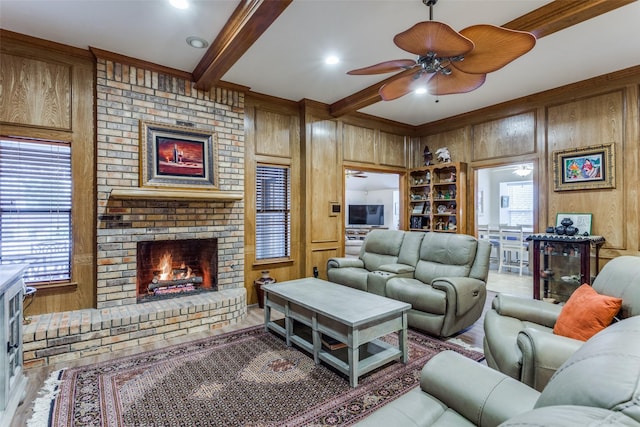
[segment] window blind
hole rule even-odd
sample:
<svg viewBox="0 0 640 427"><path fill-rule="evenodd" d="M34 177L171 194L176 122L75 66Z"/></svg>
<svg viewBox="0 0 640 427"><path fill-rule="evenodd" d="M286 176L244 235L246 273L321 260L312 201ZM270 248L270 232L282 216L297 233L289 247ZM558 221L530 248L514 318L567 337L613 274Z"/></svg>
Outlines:
<svg viewBox="0 0 640 427"><path fill-rule="evenodd" d="M69 280L71 268L71 203L72 199L71 164L71 152L69 144L52 142L0 139L0 264L23 263L31 264L24 276L25 281L30 283Z"/></svg>
<svg viewBox="0 0 640 427"><path fill-rule="evenodd" d="M290 171L288 167L258 166L256 177L256 259L284 258L290 256Z"/></svg>

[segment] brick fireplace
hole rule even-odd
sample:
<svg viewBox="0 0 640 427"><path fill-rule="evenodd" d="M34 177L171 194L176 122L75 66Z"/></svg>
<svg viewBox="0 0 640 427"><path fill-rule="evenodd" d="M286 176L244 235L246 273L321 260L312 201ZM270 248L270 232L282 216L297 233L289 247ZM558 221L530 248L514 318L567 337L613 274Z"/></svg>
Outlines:
<svg viewBox="0 0 640 427"><path fill-rule="evenodd" d="M208 239L216 242L215 265L209 269L216 271L216 277L209 282L218 290L244 289L244 201L193 200L178 197L174 200L122 199L111 197L112 188L140 188L139 151L140 147L139 120L192 128L216 134L217 147L218 187L220 191L244 193L244 97L242 93L220 88L204 91L195 89L193 82L164 74L98 58L97 63L97 166L98 198L97 309L136 304L141 291L138 282L139 274L138 245L145 242L166 241L184 241Z"/></svg>
<svg viewBox="0 0 640 427"><path fill-rule="evenodd" d="M193 128L215 134L217 141L217 186L220 192L244 193L244 93L216 87L208 91L196 90L192 81L97 57L96 70L97 145L96 151L97 189L97 265L96 308L45 314L32 317L32 322L24 327L24 360L27 367L41 366L131 348L224 327L243 321L247 312L244 283L244 201L235 199L191 199L178 191L174 199L126 198L113 197L113 188L140 189L139 155L140 145L139 120ZM140 290L140 246L145 256L160 241L206 244L209 249L197 254L188 248L171 267L180 276L183 262L200 276L210 292L178 294L172 298L138 302ZM150 280L145 272L144 282L153 281L153 265ZM158 250L164 253L163 243Z"/></svg>

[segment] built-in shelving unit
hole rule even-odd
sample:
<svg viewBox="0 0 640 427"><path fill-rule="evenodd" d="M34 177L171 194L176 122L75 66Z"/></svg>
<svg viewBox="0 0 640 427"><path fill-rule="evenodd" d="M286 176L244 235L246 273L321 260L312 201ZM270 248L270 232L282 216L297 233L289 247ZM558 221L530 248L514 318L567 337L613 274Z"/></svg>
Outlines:
<svg viewBox="0 0 640 427"><path fill-rule="evenodd" d="M466 233L466 222L463 215L465 211L466 183L466 163L455 162L433 165L412 169L409 174L408 229L415 231L431 231L455 233Z"/></svg>

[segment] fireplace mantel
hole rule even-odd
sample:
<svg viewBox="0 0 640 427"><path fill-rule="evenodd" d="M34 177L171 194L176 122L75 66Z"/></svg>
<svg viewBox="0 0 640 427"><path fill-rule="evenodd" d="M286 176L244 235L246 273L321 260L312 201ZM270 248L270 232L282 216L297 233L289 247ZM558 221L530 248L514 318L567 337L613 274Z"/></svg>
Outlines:
<svg viewBox="0 0 640 427"><path fill-rule="evenodd" d="M191 190L151 188L113 188L109 196L116 199L162 200L201 200L224 201L238 201L243 199L243 193L226 191L210 190Z"/></svg>

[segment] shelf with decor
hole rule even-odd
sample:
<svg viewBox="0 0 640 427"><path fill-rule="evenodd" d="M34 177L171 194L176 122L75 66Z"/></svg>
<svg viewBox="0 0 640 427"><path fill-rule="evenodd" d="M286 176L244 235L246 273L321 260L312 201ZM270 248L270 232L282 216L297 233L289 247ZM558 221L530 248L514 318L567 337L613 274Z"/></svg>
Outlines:
<svg viewBox="0 0 640 427"><path fill-rule="evenodd" d="M445 163L421 167L410 170L409 175L408 226L409 230L418 231L433 231L455 233L464 233L466 228L466 222L462 215L464 211L464 197L466 190L466 164L459 162L455 163Z"/></svg>

